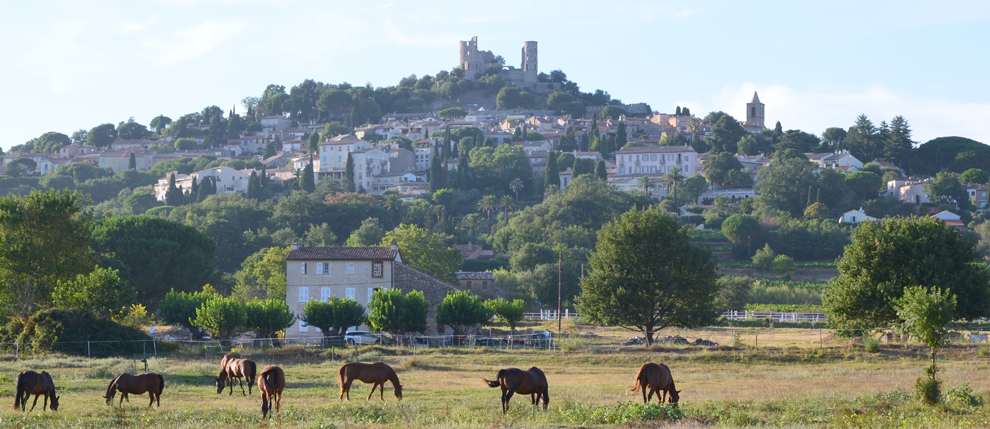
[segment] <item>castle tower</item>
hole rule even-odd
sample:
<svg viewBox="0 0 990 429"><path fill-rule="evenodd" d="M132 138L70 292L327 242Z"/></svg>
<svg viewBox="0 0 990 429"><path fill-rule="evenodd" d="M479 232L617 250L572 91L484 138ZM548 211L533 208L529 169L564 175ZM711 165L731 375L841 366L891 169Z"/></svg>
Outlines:
<svg viewBox="0 0 990 429"><path fill-rule="evenodd" d="M470 41L460 41L460 59L459 64L462 69L466 78L471 79L475 78L480 73L482 67L480 61L481 59L478 53L478 48L477 44L478 40L477 36L473 36Z"/></svg>
<svg viewBox="0 0 990 429"><path fill-rule="evenodd" d="M526 41L522 49L522 61L521 68L523 72L523 78L524 82L537 82L538 72L538 60L537 41Z"/></svg>
<svg viewBox="0 0 990 429"><path fill-rule="evenodd" d="M754 95L751 102L747 103L746 112L746 126L753 127L765 128L765 105L761 103L756 92L754 90Z"/></svg>

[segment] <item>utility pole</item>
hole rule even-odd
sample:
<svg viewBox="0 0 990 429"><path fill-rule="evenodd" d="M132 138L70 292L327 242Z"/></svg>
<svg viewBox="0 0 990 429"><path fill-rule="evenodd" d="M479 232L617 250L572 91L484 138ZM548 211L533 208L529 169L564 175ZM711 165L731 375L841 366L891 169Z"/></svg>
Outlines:
<svg viewBox="0 0 990 429"><path fill-rule="evenodd" d="M562 330L561 314L562 300L562 252L559 252L558 265L558 305L557 309L558 331L558 337Z"/></svg>

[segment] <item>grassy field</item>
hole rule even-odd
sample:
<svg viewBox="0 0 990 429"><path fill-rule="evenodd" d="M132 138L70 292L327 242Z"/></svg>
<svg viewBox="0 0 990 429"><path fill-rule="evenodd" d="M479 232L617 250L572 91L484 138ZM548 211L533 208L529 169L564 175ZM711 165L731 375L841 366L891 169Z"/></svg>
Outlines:
<svg viewBox="0 0 990 429"><path fill-rule="evenodd" d="M383 361L395 367L404 386L404 400L396 401L388 385L385 400L365 401L371 386L355 384L351 402L339 402L336 371L343 362L354 358L292 347L274 352L242 352L263 365L275 363L285 368L287 384L280 417L263 422L257 392L252 396L217 394L212 380L218 373L218 350L149 359L150 371L162 373L167 381L161 408L147 409L147 396L135 397L122 408L105 406L102 397L109 380L118 373L135 369L131 359L93 359L59 356L26 358L0 357L0 394L7 403L0 412L0 427L160 427L177 428L210 427L561 427L626 425L631 427L781 425L785 426L950 427L990 425L990 412L984 404L990 397L990 365L987 346L949 345L943 361L945 385L949 390L945 405L934 409L921 407L913 397L913 381L923 373L925 349L916 345L882 345L878 353L868 353L855 341L819 338L818 330L796 329L767 329L737 330L737 347L729 346L733 329L677 332L686 337L724 338L719 347L595 348L593 342L569 344L568 351L512 351L449 349L418 351L366 347L360 354L360 361ZM514 396L508 415L500 414L498 389L487 388L480 378L493 378L498 368L538 366L545 371L550 383L550 409L546 412L534 410L526 397ZM61 395L61 411L26 413L11 411L15 374L24 369L46 370L53 375ZM639 365L648 361L668 363L682 392L680 408L643 404L638 396L626 392Z"/></svg>

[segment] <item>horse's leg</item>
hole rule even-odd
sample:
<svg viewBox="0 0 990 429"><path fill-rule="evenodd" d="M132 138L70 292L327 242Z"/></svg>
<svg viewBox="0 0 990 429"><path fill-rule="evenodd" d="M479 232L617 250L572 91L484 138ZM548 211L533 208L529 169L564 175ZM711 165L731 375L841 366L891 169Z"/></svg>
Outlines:
<svg viewBox="0 0 990 429"><path fill-rule="evenodd" d="M382 382L379 387L380 397L383 402L384 400L384 382Z"/></svg>
<svg viewBox="0 0 990 429"><path fill-rule="evenodd" d="M241 377L238 377L238 379L239 385L242 390L242 396L247 396L245 393L245 391Z"/></svg>
<svg viewBox="0 0 990 429"><path fill-rule="evenodd" d="M373 394L378 384L377 382L373 382L373 386L369 395L367 399L367 401L370 401L370 398Z"/></svg>
<svg viewBox="0 0 990 429"><path fill-rule="evenodd" d="M154 404L155 400L155 395L153 391L149 390L149 400L150 398L149 405L149 409Z"/></svg>
<svg viewBox="0 0 990 429"><path fill-rule="evenodd" d="M533 393L532 395L531 393L531 401L532 405L537 405L537 394Z"/></svg>
<svg viewBox="0 0 990 429"><path fill-rule="evenodd" d="M49 396L47 391L44 395L43 404L43 411L47 411L47 407L48 399Z"/></svg>
<svg viewBox="0 0 990 429"><path fill-rule="evenodd" d="M641 387L644 404L648 403L647 396L647 391L646 393L647 388L647 384L641 384Z"/></svg>
<svg viewBox="0 0 990 429"><path fill-rule="evenodd" d="M350 401L349 396L349 391L353 382L353 379L349 380L348 379L345 383L344 391L346 394L346 398L348 402Z"/></svg>
<svg viewBox="0 0 990 429"><path fill-rule="evenodd" d="M505 396L503 407L503 413L505 413L507 409L508 404L511 398L514 394L516 389L514 388L510 388L512 389L509 389Z"/></svg>
<svg viewBox="0 0 990 429"><path fill-rule="evenodd" d="M34 401L32 406L29 412L34 410L33 409L35 408L38 398L39 395L35 394L34 397Z"/></svg>

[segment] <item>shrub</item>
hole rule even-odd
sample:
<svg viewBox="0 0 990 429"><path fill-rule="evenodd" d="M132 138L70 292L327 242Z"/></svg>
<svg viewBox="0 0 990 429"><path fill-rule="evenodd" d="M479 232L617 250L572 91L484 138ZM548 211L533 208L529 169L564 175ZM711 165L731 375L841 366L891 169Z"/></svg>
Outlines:
<svg viewBox="0 0 990 429"><path fill-rule="evenodd" d="M261 300L256 298L244 305L246 313L246 321L245 326L249 329L255 332L258 338L274 338L277 334L295 323L296 319L295 315L290 311L284 300L276 299Z"/></svg>
<svg viewBox="0 0 990 429"><path fill-rule="evenodd" d="M864 348L866 352L871 353L879 353L880 349L880 344L879 340L868 335L864 335L863 338Z"/></svg>
<svg viewBox="0 0 990 429"><path fill-rule="evenodd" d="M773 272L778 275L788 277L792 274L795 268L795 264L792 258L786 255L779 255L773 259L772 266Z"/></svg>
<svg viewBox="0 0 990 429"><path fill-rule="evenodd" d="M205 301L200 308L196 309L196 316L192 323L196 326L203 328L215 338L220 339L228 339L232 337L236 328L243 325L246 321L247 315L244 306L234 299L220 296L214 296Z"/></svg>
<svg viewBox="0 0 990 429"><path fill-rule="evenodd" d="M314 300L307 302L304 308L304 314L298 318L303 322L319 329L327 336L342 336L347 327L360 325L366 322L365 307L353 300L336 297L331 297L325 302Z"/></svg>
<svg viewBox="0 0 990 429"><path fill-rule="evenodd" d="M91 357L102 357L141 353L144 349L142 343L136 340L151 340L146 334L138 329L122 325L112 320L97 318L90 312L59 309L50 309L37 312L25 323L17 341L37 352L57 351L62 353L87 356L87 347Z"/></svg>
<svg viewBox="0 0 990 429"><path fill-rule="evenodd" d="M981 399L973 395L973 389L965 382L956 387L951 387L945 390L945 399L949 402L967 406L977 406L981 404Z"/></svg>
<svg viewBox="0 0 990 429"><path fill-rule="evenodd" d="M757 251L752 258L752 262L755 267L763 271L770 271L773 267L773 262L777 256L768 243L763 248Z"/></svg>
<svg viewBox="0 0 990 429"><path fill-rule="evenodd" d="M196 310L202 306L208 299L214 296L218 296L213 288L204 286L203 291L195 293L176 292L173 288L159 304L159 311L164 323L171 325L180 325L188 329L195 339L202 339L202 330L193 324L192 319L196 317Z"/></svg>
<svg viewBox="0 0 990 429"><path fill-rule="evenodd" d="M941 394L940 387L943 380L936 378L927 378L923 377L917 379L915 385L917 397L926 405L934 405L939 403L941 399Z"/></svg>

